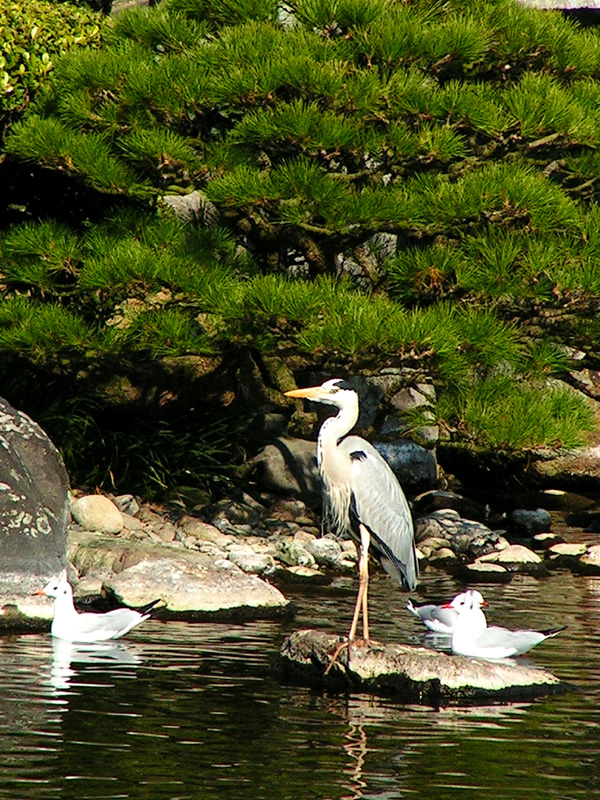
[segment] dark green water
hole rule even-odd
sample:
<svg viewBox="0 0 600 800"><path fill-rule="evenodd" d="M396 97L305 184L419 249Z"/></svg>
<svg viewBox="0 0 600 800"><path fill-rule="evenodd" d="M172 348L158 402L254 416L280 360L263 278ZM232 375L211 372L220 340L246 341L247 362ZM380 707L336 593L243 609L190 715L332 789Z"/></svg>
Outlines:
<svg viewBox="0 0 600 800"><path fill-rule="evenodd" d="M102 800L126 798L149 800L305 798L437 799L491 796L498 800L538 800L600 797L600 580L561 573L542 581L519 576L508 586L481 587L490 605L488 620L511 627L569 625L568 629L532 652L528 660L575 684L578 691L529 704L440 710L398 704L365 696L334 697L280 684L270 674L271 659L288 629L311 626L346 632L357 582L345 578L311 596L294 595L300 609L295 621L231 625L146 622L112 650L81 654L42 635L0 638L0 797L15 800ZM405 598L383 574L374 577L371 608L373 635L384 641L418 642L424 631L404 609ZM462 587L434 571L424 574L423 585L429 598L445 599Z"/></svg>

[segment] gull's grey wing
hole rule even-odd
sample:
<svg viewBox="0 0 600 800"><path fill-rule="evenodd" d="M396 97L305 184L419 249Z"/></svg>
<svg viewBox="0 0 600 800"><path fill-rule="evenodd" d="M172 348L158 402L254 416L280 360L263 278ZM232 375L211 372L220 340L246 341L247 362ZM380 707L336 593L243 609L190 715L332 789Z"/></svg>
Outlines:
<svg viewBox="0 0 600 800"><path fill-rule="evenodd" d="M515 655L522 654L533 648L547 638L545 634L531 630L523 630L511 631L502 627L490 626L477 638L477 647L499 647L512 648Z"/></svg>
<svg viewBox="0 0 600 800"><path fill-rule="evenodd" d="M132 609L121 608L102 614L88 613L79 613L74 627L78 636L84 635L97 634L98 639L109 639L121 636L146 617Z"/></svg>
<svg viewBox="0 0 600 800"><path fill-rule="evenodd" d="M445 635L449 635L455 626L457 614L453 609L431 604L427 604L420 606L416 606L410 599L405 607L414 615L431 631Z"/></svg>
<svg viewBox="0 0 600 800"><path fill-rule="evenodd" d="M435 620L449 627L454 627L458 615L454 609L437 606L432 606L433 609L429 616L429 619Z"/></svg>
<svg viewBox="0 0 600 800"><path fill-rule="evenodd" d="M338 446L348 456L351 466L351 482L353 510L356 517L370 532L373 549L377 552L386 571L399 582L404 583L409 590L413 590L417 585L418 570L411 513L407 501L396 477L385 460L374 447L360 437L348 436Z"/></svg>

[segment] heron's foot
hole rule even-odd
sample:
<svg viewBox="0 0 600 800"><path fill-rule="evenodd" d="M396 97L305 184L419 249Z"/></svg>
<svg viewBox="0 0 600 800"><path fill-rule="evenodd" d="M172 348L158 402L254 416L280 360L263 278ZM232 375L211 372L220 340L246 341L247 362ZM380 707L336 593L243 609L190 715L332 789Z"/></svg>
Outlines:
<svg viewBox="0 0 600 800"><path fill-rule="evenodd" d="M344 650L348 650L348 654L349 656L350 646L355 643L355 640L343 639L331 653L328 653L329 663L325 670L324 675L328 674L338 660L341 654Z"/></svg>
<svg viewBox="0 0 600 800"><path fill-rule="evenodd" d="M374 644L378 644L374 640L362 638L357 638L352 641L352 645L355 647L370 647Z"/></svg>

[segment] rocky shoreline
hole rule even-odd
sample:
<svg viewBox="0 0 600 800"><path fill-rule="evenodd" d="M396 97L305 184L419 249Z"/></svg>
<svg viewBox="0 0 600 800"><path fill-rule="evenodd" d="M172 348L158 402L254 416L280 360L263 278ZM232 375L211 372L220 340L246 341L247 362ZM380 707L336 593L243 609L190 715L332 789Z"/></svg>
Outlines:
<svg viewBox="0 0 600 800"><path fill-rule="evenodd" d="M284 589L294 583L329 583L337 573L355 573L358 552L352 539L339 540L329 534L320 535L320 516L300 499L287 499L264 493L257 497L242 492L235 498L226 498L195 516L180 509L139 502L134 496L83 495L72 502L73 522L68 533L68 553L77 600L92 605L102 600L140 607L157 596L163 597L165 613L211 615L245 611L249 616L282 612L288 607ZM520 572L543 579L554 569L569 569L577 573L600 574L600 543L594 544L595 511L551 512L544 508L518 509L489 523L461 516L468 511L485 517L486 510L455 493L430 490L413 499L416 538L421 571L443 569L467 583L509 581ZM560 534L552 532L553 518L569 518L569 514L593 530L581 531L581 540L566 542ZM554 507L560 502L567 508L585 503L581 496L553 491L538 494L538 500ZM177 573L180 586L185 575L191 582L175 597L167 576ZM200 591L200 584L210 576L210 586ZM252 600L244 599L244 592L251 590ZM195 573L199 583L195 591L192 578ZM234 600L234 580L240 595Z"/></svg>

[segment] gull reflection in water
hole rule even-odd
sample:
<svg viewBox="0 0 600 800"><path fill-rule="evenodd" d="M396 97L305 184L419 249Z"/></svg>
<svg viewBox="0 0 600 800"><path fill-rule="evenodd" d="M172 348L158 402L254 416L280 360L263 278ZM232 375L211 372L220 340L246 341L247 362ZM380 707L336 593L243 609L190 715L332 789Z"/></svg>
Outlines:
<svg viewBox="0 0 600 800"><path fill-rule="evenodd" d="M52 661L49 679L50 686L56 690L66 690L75 685L74 681L89 667L134 667L140 665L143 661L142 656L130 649L125 643L112 641L92 643L74 643L53 637L52 642Z"/></svg>

